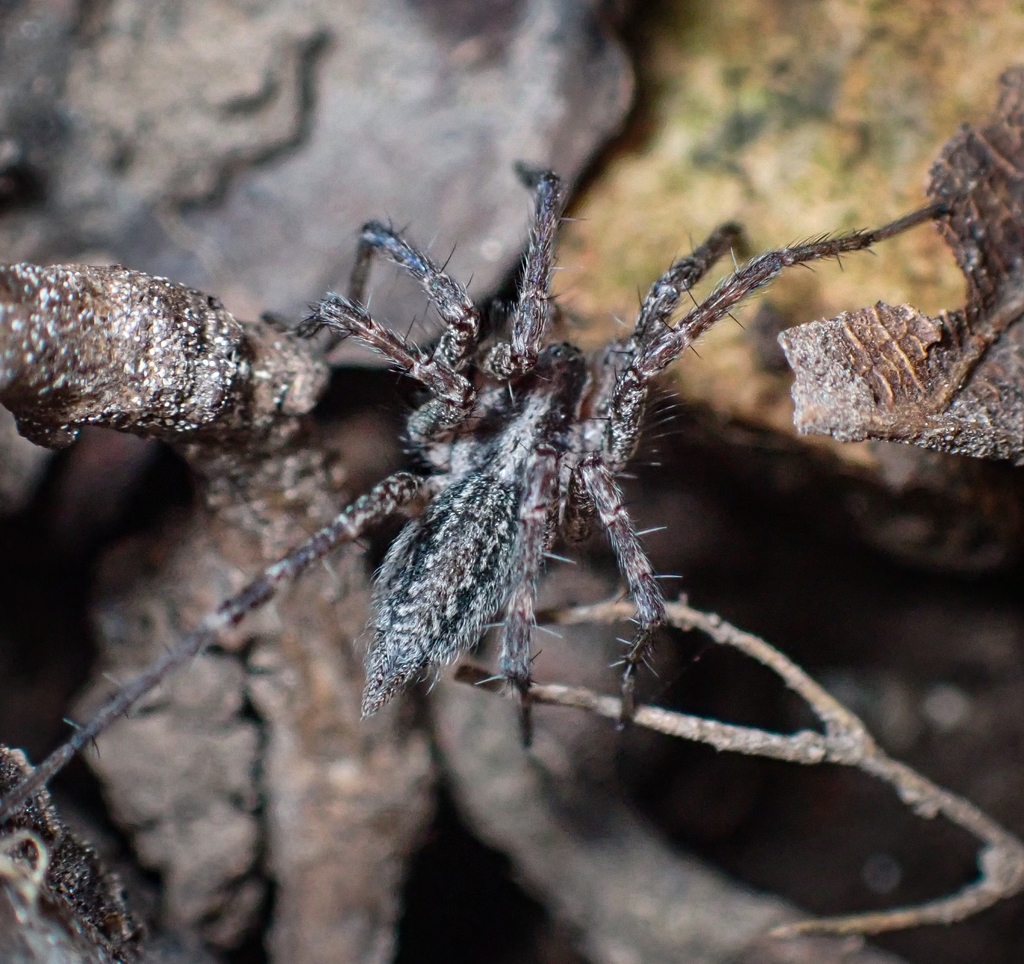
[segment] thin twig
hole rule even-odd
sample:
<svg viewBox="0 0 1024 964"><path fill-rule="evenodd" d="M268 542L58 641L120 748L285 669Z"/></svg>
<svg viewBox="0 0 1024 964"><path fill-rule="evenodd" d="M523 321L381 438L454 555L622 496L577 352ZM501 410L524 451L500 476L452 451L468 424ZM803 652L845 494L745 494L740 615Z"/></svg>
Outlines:
<svg viewBox="0 0 1024 964"><path fill-rule="evenodd" d="M669 623L682 630L699 629L718 644L738 649L774 671L790 689L799 694L822 722L825 733L806 730L787 735L722 722L645 705L637 708L633 723L658 732L711 745L717 749L805 764L834 763L857 768L891 785L901 800L921 816L930 819L940 814L984 843L978 855L979 878L954 894L918 905L885 911L807 920L774 928L770 935L784 938L807 934L872 934L927 924L958 922L1024 889L1024 843L965 799L934 784L903 763L890 758L871 737L862 721L835 699L787 657L760 638L735 627L713 614L694 609L682 601L666 605ZM555 684L532 684L529 694L533 702L578 708L618 721L622 702L616 697L600 695L588 689ZM610 601L546 613L547 620L562 624L603 623L629 619L636 613L632 602ZM466 682L481 682L471 667L462 667L456 677Z"/></svg>

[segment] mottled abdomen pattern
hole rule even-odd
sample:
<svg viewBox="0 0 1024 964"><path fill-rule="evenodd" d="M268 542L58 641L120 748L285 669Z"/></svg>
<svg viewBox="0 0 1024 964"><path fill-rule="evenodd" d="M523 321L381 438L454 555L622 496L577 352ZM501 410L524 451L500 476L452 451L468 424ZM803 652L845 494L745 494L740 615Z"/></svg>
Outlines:
<svg viewBox="0 0 1024 964"><path fill-rule="evenodd" d="M367 656L367 680L362 703L362 714L369 715L430 666L447 665L478 642L488 621L503 607L509 595L515 567L520 493L516 485L483 475L471 475L449 485L418 518L408 524L393 543L378 574L374 595L373 637Z"/></svg>

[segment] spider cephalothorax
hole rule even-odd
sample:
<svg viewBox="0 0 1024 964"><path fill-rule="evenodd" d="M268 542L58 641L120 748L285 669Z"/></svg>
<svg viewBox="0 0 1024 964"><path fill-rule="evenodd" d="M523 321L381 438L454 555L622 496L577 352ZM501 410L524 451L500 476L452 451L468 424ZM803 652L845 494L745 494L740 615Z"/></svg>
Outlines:
<svg viewBox="0 0 1024 964"><path fill-rule="evenodd" d="M309 335L325 327L363 342L422 385L428 396L407 420L406 441L424 470L396 472L350 504L336 519L271 566L113 696L55 752L0 803L1 821L79 751L169 675L317 560L392 515L421 509L396 538L377 577L362 709L370 715L413 680L475 646L489 622L501 621L500 674L520 696L524 725L529 726L530 646L536 586L549 545L560 536L578 542L596 525L607 533L636 610L637 629L623 656L623 717L632 716L634 676L666 614L661 591L625 507L615 478L637 450L650 383L703 332L786 267L860 250L936 215L935 205L872 232L855 232L767 252L739 268L671 325L684 297L739 237L737 225L722 225L688 257L679 260L649 289L631 333L587 358L571 345L546 343L552 307L549 290L555 240L563 201L559 180L552 172L523 170L519 172L536 193L535 218L506 338L481 346L481 316L464 287L388 227L374 222L362 228L349 297L330 295L317 304L299 332ZM379 251L421 283L445 325L432 351L413 346L371 318L364 305L364 291L371 259Z"/></svg>

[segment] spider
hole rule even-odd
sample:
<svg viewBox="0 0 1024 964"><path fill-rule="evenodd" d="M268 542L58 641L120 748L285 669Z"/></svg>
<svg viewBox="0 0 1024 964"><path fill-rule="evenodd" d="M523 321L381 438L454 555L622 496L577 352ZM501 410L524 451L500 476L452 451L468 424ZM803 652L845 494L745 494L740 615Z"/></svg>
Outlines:
<svg viewBox="0 0 1024 964"><path fill-rule="evenodd" d="M525 743L530 735L531 636L537 583L554 539L580 542L597 525L607 534L636 611L636 631L622 658L622 722L633 716L635 675L666 619L663 594L626 509L616 478L637 451L651 382L716 321L785 268L860 250L934 217L942 210L936 204L877 229L818 239L762 254L738 268L698 304L689 291L741 236L736 223L721 225L689 256L676 261L649 289L631 333L588 357L571 344L546 342L553 306L550 290L555 240L565 199L559 178L550 171L518 167L518 175L536 196L534 216L516 301L510 312L509 339L481 345L481 314L462 285L388 226L372 221L361 230L348 298L328 293L298 329L307 336L326 328L339 337L355 337L424 387L427 399L408 417L405 439L418 467L389 476L343 510L337 518L262 573L109 700L56 751L0 803L0 821L6 819L77 752L166 677L330 551L397 513L413 514L391 546L376 577L362 712L370 716L410 683L475 647L488 625L504 613L498 673L518 696ZM364 304L364 292L372 260L380 253L419 281L446 326L432 351L416 347L372 319ZM676 325L669 324L686 296L693 304Z"/></svg>

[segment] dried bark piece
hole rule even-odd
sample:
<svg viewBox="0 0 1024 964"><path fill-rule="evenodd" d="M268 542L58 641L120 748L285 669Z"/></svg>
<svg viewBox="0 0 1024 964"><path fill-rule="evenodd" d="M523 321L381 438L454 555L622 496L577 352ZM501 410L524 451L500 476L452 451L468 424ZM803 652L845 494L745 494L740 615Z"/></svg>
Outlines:
<svg viewBox="0 0 1024 964"><path fill-rule="evenodd" d="M67 929L59 917L46 913L39 900L38 873L24 861L12 859L0 849L0 960L7 964L110 964L111 958L99 947L91 943L81 934ZM35 843L45 852L43 845L34 837L26 839L23 831L11 839L10 845L28 844L37 863L41 858L35 855ZM9 842L0 838L0 848L6 847Z"/></svg>
<svg viewBox="0 0 1024 964"><path fill-rule="evenodd" d="M949 208L938 223L967 280L968 300L964 309L929 318L910 305L890 306L883 303L785 331L779 338L794 373L795 422L800 432L830 434L843 442L870 438L908 442L941 451L1024 462L1024 331L1018 321L1024 311L1024 66L1004 73L998 109L994 121L980 130L965 125L944 149L931 174L928 196Z"/></svg>
<svg viewBox="0 0 1024 964"><path fill-rule="evenodd" d="M0 873L2 897L0 901L0 924L7 910L14 909L18 930L0 927L0 958L6 960L45 961L55 939L63 941L76 957L57 958L68 961L136 961L142 932L127 906L118 880L103 868L94 850L76 839L58 816L44 790L0 829L0 842L26 832L26 842L15 849L18 854L42 847L45 853L35 853L36 867L46 867L29 894L5 873ZM31 770L23 752L0 746L0 794L7 791Z"/></svg>
<svg viewBox="0 0 1024 964"><path fill-rule="evenodd" d="M145 436L186 442L233 439L250 444L264 440L283 416L302 415L313 407L328 378L325 366L313 358L313 348L262 323L243 324L233 318L216 299L176 283L124 268L71 265L43 268L21 263L0 268L0 400L15 416L22 434L39 444L57 448L71 443L83 425L100 425Z"/></svg>

